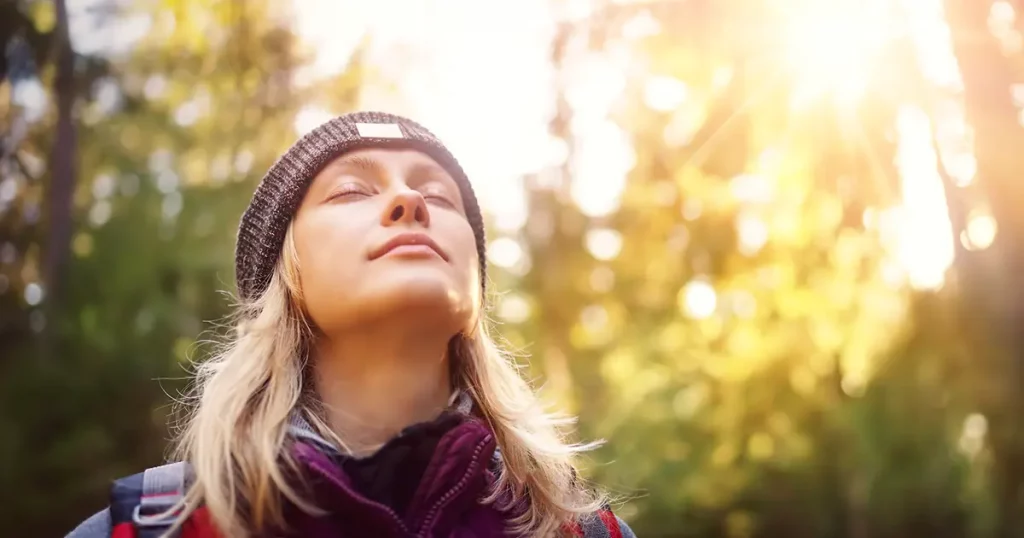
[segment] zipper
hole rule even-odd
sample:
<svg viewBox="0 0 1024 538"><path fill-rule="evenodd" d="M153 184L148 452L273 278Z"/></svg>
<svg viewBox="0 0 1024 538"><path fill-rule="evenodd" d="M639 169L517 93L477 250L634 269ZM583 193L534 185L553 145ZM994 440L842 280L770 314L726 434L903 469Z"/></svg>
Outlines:
<svg viewBox="0 0 1024 538"><path fill-rule="evenodd" d="M355 502L369 508L375 509L388 515L399 531L397 536L407 536L411 533L408 528L395 511L391 508L381 503L368 499L356 492L343 481L339 480L327 469L323 468L322 464L307 457L307 464L345 493Z"/></svg>
<svg viewBox="0 0 1024 538"><path fill-rule="evenodd" d="M491 440L491 436L489 435L478 443L474 450L469 464L460 480L450 489L440 497L427 513L416 535L418 537L423 538L427 537L426 532L434 522L433 520L439 515L441 509L456 495L467 486L470 476L475 474L475 469L479 463L480 455L484 448Z"/></svg>

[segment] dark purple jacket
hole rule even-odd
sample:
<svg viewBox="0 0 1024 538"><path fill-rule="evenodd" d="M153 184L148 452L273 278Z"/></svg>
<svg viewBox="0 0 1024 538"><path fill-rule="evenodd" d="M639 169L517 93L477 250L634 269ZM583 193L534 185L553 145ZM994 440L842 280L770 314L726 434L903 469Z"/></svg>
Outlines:
<svg viewBox="0 0 1024 538"><path fill-rule="evenodd" d="M318 507L327 512L325 516L311 516L291 506L286 516L290 528L288 535L315 538L340 538L359 537L386 538L431 537L442 538L496 537L508 535L508 520L515 515L480 501L494 484L501 461L493 433L483 421L460 408L446 411L435 420L409 427L368 458L347 457L329 442L321 438L301 419L294 420L291 428L293 456L300 464ZM110 515L105 511L92 517L67 536L74 538L107 538L110 534ZM609 537L608 532L596 517L583 524L587 537ZM626 525L620 520L623 538L636 538Z"/></svg>

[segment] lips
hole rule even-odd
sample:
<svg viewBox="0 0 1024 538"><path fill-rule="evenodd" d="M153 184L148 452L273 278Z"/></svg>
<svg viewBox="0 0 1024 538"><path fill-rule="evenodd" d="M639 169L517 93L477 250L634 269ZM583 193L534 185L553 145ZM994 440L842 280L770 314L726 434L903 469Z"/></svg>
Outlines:
<svg viewBox="0 0 1024 538"><path fill-rule="evenodd" d="M446 261L449 260L447 253L432 239L427 234L421 233L403 233L393 237L370 253L370 259L373 260L381 257L395 250L407 250L413 253L416 249L423 251L428 249L433 252Z"/></svg>

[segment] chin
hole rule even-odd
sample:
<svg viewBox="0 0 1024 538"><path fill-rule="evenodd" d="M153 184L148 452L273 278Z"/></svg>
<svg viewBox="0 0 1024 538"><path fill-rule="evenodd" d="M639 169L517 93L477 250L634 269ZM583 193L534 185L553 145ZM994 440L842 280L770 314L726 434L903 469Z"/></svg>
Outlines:
<svg viewBox="0 0 1024 538"><path fill-rule="evenodd" d="M431 309L435 309L439 312L456 312L463 309L460 305L464 302L464 294L457 292L450 287L439 283L413 281L387 291L389 298L386 302L395 304L400 308L406 308L415 307Z"/></svg>
<svg viewBox="0 0 1024 538"><path fill-rule="evenodd" d="M450 279L423 272L415 275L393 275L397 278L386 278L382 275L364 295L364 299L381 305L397 314L403 311L425 311L428 315L444 317L458 317L470 310L471 306L467 293L454 284Z"/></svg>

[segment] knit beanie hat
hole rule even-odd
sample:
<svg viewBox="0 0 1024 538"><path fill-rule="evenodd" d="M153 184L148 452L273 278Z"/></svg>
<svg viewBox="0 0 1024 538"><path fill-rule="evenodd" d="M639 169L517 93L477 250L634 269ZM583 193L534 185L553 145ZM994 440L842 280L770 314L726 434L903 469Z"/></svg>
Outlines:
<svg viewBox="0 0 1024 538"><path fill-rule="evenodd" d="M415 149L431 157L453 177L460 190L466 215L475 237L479 260L482 288L486 280L485 233L481 212L474 192L464 171L455 158L435 135L419 124L409 119L383 112L363 111L336 117L303 136L270 168L259 184L248 207L241 218L235 253L236 283L241 300L252 300L259 297L267 288L282 250L287 229L312 180L330 161L347 152L364 148Z"/></svg>

